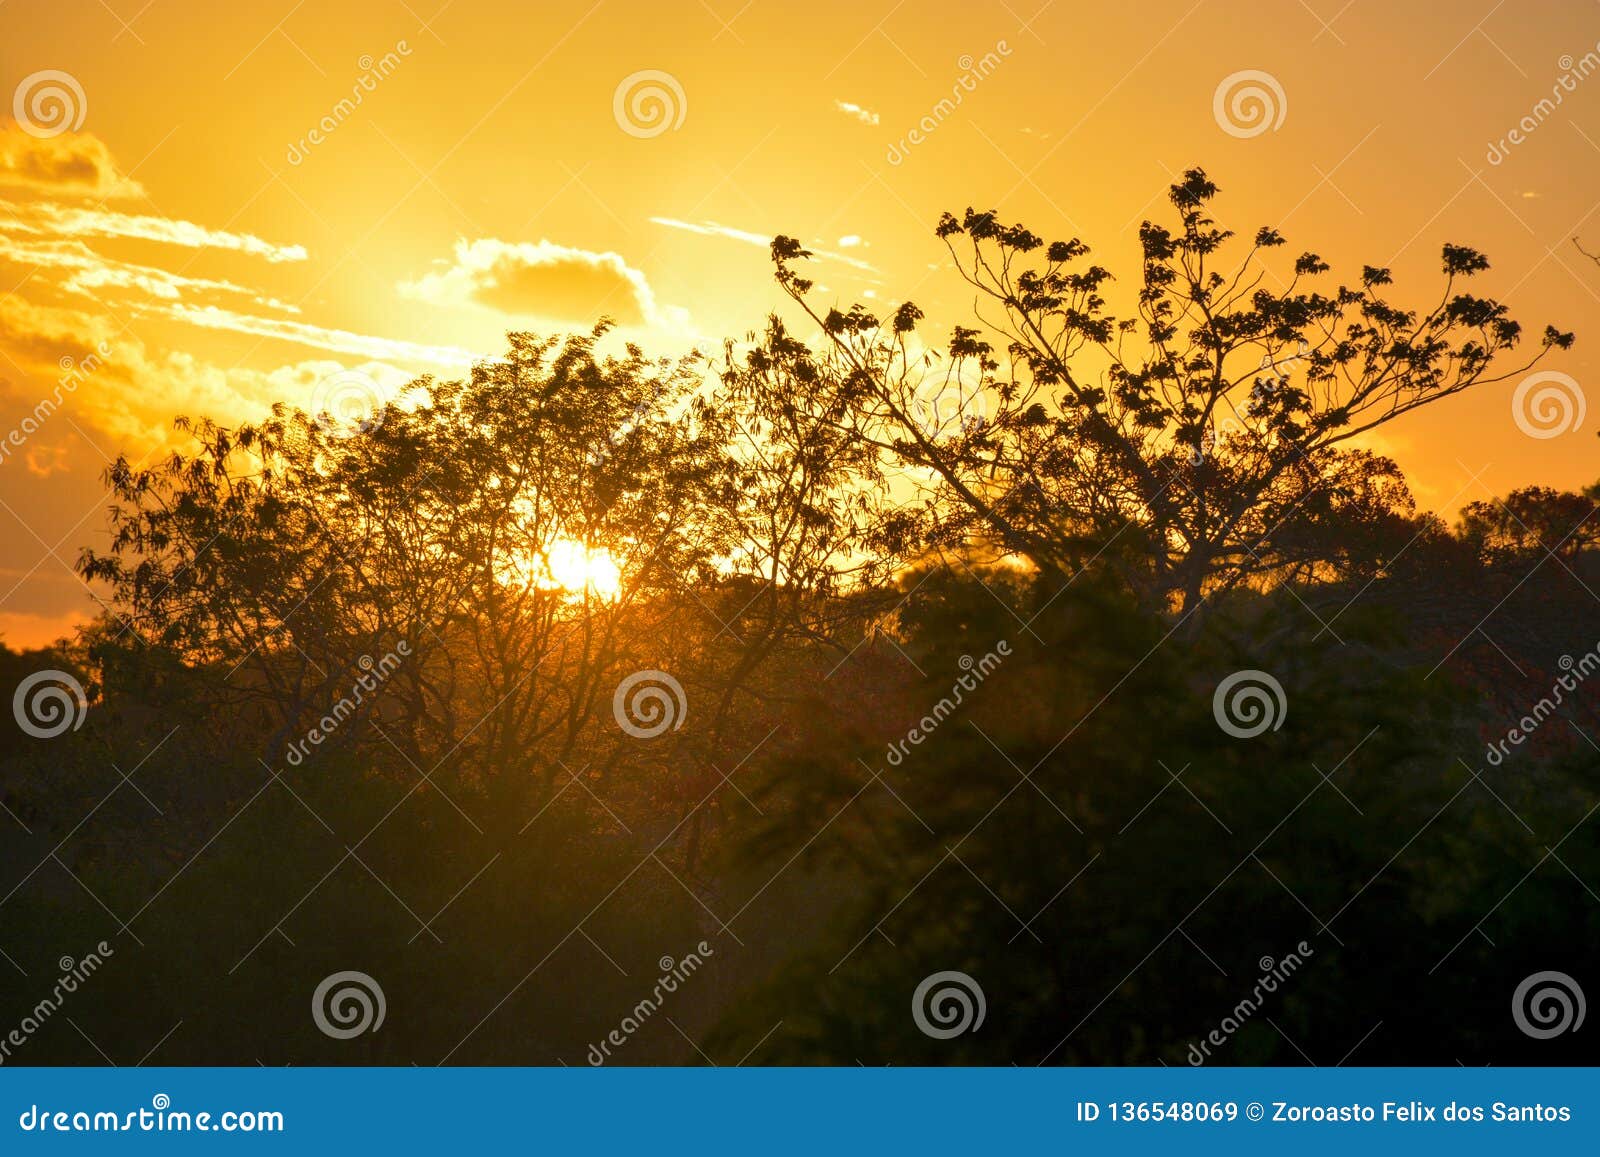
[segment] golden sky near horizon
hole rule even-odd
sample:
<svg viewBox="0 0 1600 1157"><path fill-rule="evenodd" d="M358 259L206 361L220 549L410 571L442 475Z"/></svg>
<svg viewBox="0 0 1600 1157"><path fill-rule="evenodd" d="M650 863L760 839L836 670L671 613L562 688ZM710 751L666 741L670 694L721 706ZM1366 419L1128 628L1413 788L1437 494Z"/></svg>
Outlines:
<svg viewBox="0 0 1600 1157"><path fill-rule="evenodd" d="M778 303L765 245L774 232L794 234L818 251L817 282L841 302L919 302L933 336L971 313L932 230L941 210L992 206L1049 237L1081 236L1126 285L1138 270L1137 230L1180 170L1198 163L1222 186L1218 219L1245 234L1270 223L1352 280L1363 263L1394 266L1393 301L1427 306L1439 293L1439 245L1450 240L1486 250L1494 266L1474 288L1504 298L1535 337L1547 320L1577 331L1578 345L1541 366L1570 376L1568 416L1531 435L1513 412L1514 380L1453 399L1386 429L1380 444L1406 467L1421 505L1442 511L1534 481L1571 487L1595 481L1600 404L1578 421L1600 346L1600 271L1572 243L1600 252L1600 12L1596 3L1167 0L1092 6L1045 0L853 3L398 0L322 4L269 0L221 5L190 0L0 0L0 638L14 646L43 644L96 609L70 567L81 546L103 541L106 459L153 452L176 413L247 419L278 399L306 406L352 378L393 388L419 373L449 374L499 350L506 329L582 329L607 312L648 349L668 354L748 332ZM44 420L29 417L102 342L98 363Z"/></svg>

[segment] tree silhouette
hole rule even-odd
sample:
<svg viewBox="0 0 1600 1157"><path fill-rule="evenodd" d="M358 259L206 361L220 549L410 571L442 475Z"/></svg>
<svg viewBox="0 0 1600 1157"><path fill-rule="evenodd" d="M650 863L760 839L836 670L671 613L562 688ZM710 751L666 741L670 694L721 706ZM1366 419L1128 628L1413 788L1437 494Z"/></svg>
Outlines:
<svg viewBox="0 0 1600 1157"><path fill-rule="evenodd" d="M944 502L933 521L945 538L974 534L1059 574L1074 574L1090 559L1105 559L1153 605L1195 610L1204 595L1304 565L1292 544L1303 521L1332 515L1357 496L1362 475L1394 468L1361 455L1351 442L1410 411L1525 370L1551 349L1567 349L1573 337L1547 326L1535 356L1510 367L1503 361L1522 335L1503 304L1457 290L1489 264L1473 249L1446 244L1441 257L1445 283L1436 303L1425 310L1394 307L1379 294L1392 281L1388 269L1364 266L1358 285L1313 288L1330 267L1315 253L1301 253L1284 281L1261 258L1287 242L1272 228L1259 229L1242 260L1224 258L1231 234L1208 215L1217 187L1196 168L1169 190L1178 229L1145 222L1136 313L1124 319L1108 310L1109 270L1086 262L1090 250L1078 239L1050 242L990 211L943 217L937 231L979 302L979 327L957 327L939 365L914 342L921 310L907 301L886 324L860 306L823 313L811 303L812 283L795 270L808 253L791 237L772 242L779 284L826 333L830 348L810 377L835 377L852 404L850 421L862 436L933 479ZM953 419L927 420L953 394ZM1003 339L1003 359L985 335Z"/></svg>
<svg viewBox="0 0 1600 1157"><path fill-rule="evenodd" d="M1460 536L1491 563L1542 557L1546 551L1568 562L1600 542L1600 484L1579 493L1538 486L1518 488L1501 500L1475 501L1463 507L1459 521Z"/></svg>
<svg viewBox="0 0 1600 1157"><path fill-rule="evenodd" d="M1538 1051L1495 1010L1530 971L1600 961L1587 885L1600 869L1592 738L1600 724L1592 645L1600 635L1600 493L1531 486L1466 506L1453 526L1419 507L1399 466L1360 441L1387 421L1522 371L1572 338L1551 328L1529 355L1505 306L1462 287L1488 265L1475 250L1445 246L1441 293L1428 308L1391 305L1382 268L1336 286L1314 253L1280 264L1271 228L1237 251L1209 214L1217 188L1197 169L1170 189L1175 225L1144 224L1141 271L1126 300L1080 241L1049 242L989 211L944 217L936 230L979 307L935 352L910 301L887 315L818 306L798 241L773 241L778 285L797 305L711 358L656 359L612 333L518 334L456 381L421 377L358 425L280 405L259 423L178 420L186 446L151 468L111 464L110 546L81 554L79 574L110 589L109 612L55 649L0 654L7 691L49 668L83 687L83 725L47 740L21 724L0 738L0 803L23 832L0 845L7 946L96 940L113 911L145 948L82 998L97 1048L136 1057L183 1019L172 1053L189 1061L576 1063L631 1010L664 956L715 939L714 963L614 1060L649 1062L1193 1063L1187 1048L1234 1008L1263 960L1305 945L1309 965L1207 1063L1330 1061L1471 1062L1582 1059L1570 1039ZM379 1038L333 1043L304 1018L307 989L354 959L382 976L398 1011ZM990 1001L982 1033L929 1036L906 1007L928 976L966 971ZM1217 696L1241 675L1281 691L1273 726L1241 736ZM678 687L661 727L630 727L618 696L641 677ZM82 1060L87 1039L66 1028L29 1044L31 1061Z"/></svg>

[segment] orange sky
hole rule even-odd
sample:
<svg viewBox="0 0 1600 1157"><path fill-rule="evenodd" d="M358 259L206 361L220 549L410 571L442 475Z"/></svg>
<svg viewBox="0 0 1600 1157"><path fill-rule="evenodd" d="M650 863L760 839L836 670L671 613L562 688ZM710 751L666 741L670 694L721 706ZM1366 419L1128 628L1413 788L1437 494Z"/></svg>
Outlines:
<svg viewBox="0 0 1600 1157"><path fill-rule="evenodd" d="M1600 7L1585 3L1180 0L1093 6L1036 0L853 3L393 0L327 5L278 0L226 5L188 0L4 0L0 13L0 637L14 646L43 643L95 609L69 564L102 534L106 458L154 451L175 412L252 418L276 398L304 405L351 378L387 388L497 352L503 330L583 327L604 311L662 354L745 334L778 302L764 244L773 232L796 234L819 251L818 283L843 301L917 299L939 331L970 308L930 231L941 210L992 205L1049 237L1081 235L1124 280L1137 273L1136 228L1181 168L1200 163L1223 187L1218 216L1243 233L1270 223L1353 278L1361 263L1393 265L1395 301L1424 306L1438 293L1438 248L1446 239L1485 249L1494 265L1477 288L1505 298L1534 333L1548 320L1578 332L1578 346L1546 364L1586 388L1600 343L1600 270L1571 246L1574 234L1600 252ZM1444 510L1533 481L1572 486L1595 481L1600 407L1560 436L1533 438L1513 419L1511 381L1445 403L1384 431L1423 505ZM1271 125L1232 124L1223 80L1246 70L1267 74ZM62 389L63 357L78 365L103 342L105 353L77 389ZM631 107L624 81L641 73L667 104ZM42 398L62 404L33 421Z"/></svg>

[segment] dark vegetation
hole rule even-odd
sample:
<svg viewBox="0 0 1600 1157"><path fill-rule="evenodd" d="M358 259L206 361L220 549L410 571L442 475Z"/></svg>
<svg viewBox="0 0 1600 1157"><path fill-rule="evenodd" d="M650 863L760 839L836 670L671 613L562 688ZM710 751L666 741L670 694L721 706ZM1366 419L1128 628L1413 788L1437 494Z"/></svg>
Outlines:
<svg viewBox="0 0 1600 1157"><path fill-rule="evenodd" d="M114 465L110 549L83 554L80 571L110 593L112 612L53 652L0 652L4 688L45 667L74 673L90 700L83 726L53 739L0 734L2 1032L50 989L57 960L110 941L116 955L9 1063L578 1063L655 984L661 959L710 943L710 962L614 1053L618 1063L1180 1063L1276 960L1306 941L1308 963L1215 1053L1216 1063L1592 1063L1585 1032L1540 1042L1517 1031L1508 1008L1519 980L1546 968L1600 981L1600 680L1582 685L1499 761L1485 756L1600 639L1600 495L1532 487L1467 506L1455 526L1418 510L1395 463L1360 447L1360 436L1396 416L1521 373L1572 337L1550 328L1530 342L1500 304L1467 291L1486 259L1450 245L1431 305L1391 305L1385 269L1341 284L1314 253L1279 262L1274 230L1235 240L1209 217L1215 187L1195 171L1172 189L1173 224L1146 224L1129 317L1112 315L1110 277L1077 241L1050 243L987 212L945 218L937 232L978 298L978 317L934 351L910 302L884 317L817 306L798 242L774 241L777 277L805 331L775 317L713 367L599 352L604 331L552 340L522 334L462 382L424 380L360 431L285 408L258 425L185 424L193 447L149 469ZM319 1033L306 1007L321 978L347 968L377 977L389 1002L382 1030L343 1042ZM940 1041L918 1031L909 1004L924 976L953 968L981 982L989 1011L980 1031ZM1218 726L1212 692L1243 668L1271 673L1285 692L1281 726L1241 739ZM612 695L638 670L668 672L685 691L680 726L640 739L620 726ZM557 540L604 552L622 572L617 592L555 586L540 561ZM886 756L1001 641L1008 653L901 759ZM303 738L401 643L405 653L320 744Z"/></svg>

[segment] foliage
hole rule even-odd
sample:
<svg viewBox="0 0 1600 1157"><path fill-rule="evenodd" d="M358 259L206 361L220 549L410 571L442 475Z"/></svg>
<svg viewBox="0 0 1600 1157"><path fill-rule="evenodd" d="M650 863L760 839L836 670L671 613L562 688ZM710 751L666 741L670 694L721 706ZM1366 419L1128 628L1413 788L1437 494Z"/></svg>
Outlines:
<svg viewBox="0 0 1600 1157"><path fill-rule="evenodd" d="M1528 356L1505 306L1464 289L1488 264L1475 250L1445 246L1441 293L1428 308L1391 305L1383 268L1336 287L1314 253L1280 266L1270 228L1232 258L1208 177L1194 169L1170 190L1174 225L1146 224L1128 306L1079 240L1048 242L989 211L945 216L936 231L980 304L939 353L922 342L919 307L822 309L794 239L773 241L777 277L811 336L778 315L716 359L656 360L609 334L520 335L460 380L420 379L359 427L281 406L257 424L178 420L192 444L156 466L111 465L110 546L81 555L81 576L109 592L109 613L57 649L0 655L6 686L47 668L69 673L89 700L82 726L51 740L8 729L0 742L0 802L23 834L0 846L7 945L29 944L28 975L108 935L139 964L98 978L78 1011L112 1057L136 1059L182 1019L168 1056L209 1062L577 1063L636 1003L666 956L714 943L714 968L618 1057L622 1064L705 1059L847 1063L1177 1063L1231 1015L1217 1063L1565 1061L1567 1041L1535 1053L1507 1021L1464 1013L1557 959L1577 973L1600 956L1592 751L1600 704L1586 683L1507 754L1494 748L1599 635L1596 494L1528 487L1465 508L1456 527L1418 509L1399 467L1360 441L1389 420L1517 373L1572 339L1551 328ZM383 977L396 1013L383 1031L349 1046L318 1034L302 1010L318 979L354 964ZM980 981L990 1010L982 1031L940 1040L920 1031L908 1005L923 978L952 969ZM1245 738L1220 725L1217 689L1237 673L1268 676L1282 691L1275 726ZM619 689L637 675L680 687L652 738L628 730ZM1251 1016L1234 1015L1260 970L1304 945L1305 968ZM83 1060L84 1038L58 1023L30 1045L33 1061Z"/></svg>
<svg viewBox="0 0 1600 1157"><path fill-rule="evenodd" d="M944 216L937 231L978 300L981 328L955 327L941 366L912 345L921 310L907 301L886 324L860 306L821 314L809 301L813 285L794 269L809 253L790 237L771 244L779 282L830 338L830 357L812 376L834 376L851 404L853 423L908 464L937 478L946 506L936 520L947 536L956 531L985 537L1047 569L1070 575L1102 555L1155 606L1177 597L1184 611L1197 609L1204 595L1258 578L1281 578L1320 561L1302 543L1319 522L1359 518L1368 475L1398 476L1394 464L1356 449L1356 439L1413 410L1522 372L1573 337L1547 326L1537 354L1514 367L1504 363L1523 333L1502 303L1465 292L1460 284L1489 268L1487 258L1470 248L1446 244L1441 255L1444 286L1431 308L1401 308L1380 295L1392 280L1388 269L1364 266L1358 284L1317 289L1330 266L1308 251L1281 277L1262 258L1287 241L1270 227L1259 230L1241 260L1224 256L1232 235L1209 215L1217 185L1195 168L1169 190L1178 228L1145 222L1136 313L1118 318L1107 304L1111 271L1088 261L1089 248L1079 239L1052 242L987 210ZM954 395L955 416L945 417L939 400ZM986 335L1004 340L1003 358Z"/></svg>

